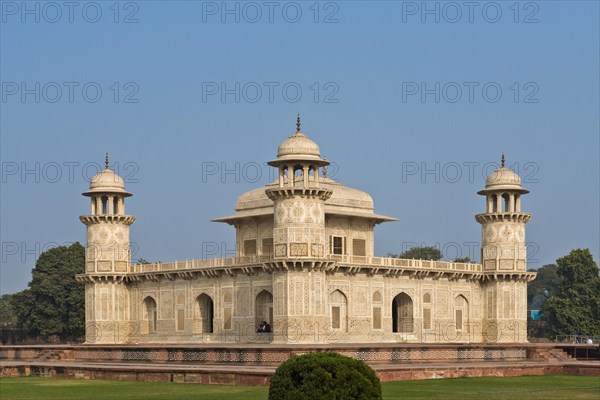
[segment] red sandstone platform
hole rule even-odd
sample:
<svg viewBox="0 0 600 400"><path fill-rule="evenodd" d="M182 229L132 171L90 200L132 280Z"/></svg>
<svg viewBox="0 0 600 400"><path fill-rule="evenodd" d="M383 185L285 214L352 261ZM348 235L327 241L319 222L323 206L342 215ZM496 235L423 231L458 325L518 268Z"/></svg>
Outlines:
<svg viewBox="0 0 600 400"><path fill-rule="evenodd" d="M26 376L33 375L90 379L128 380L192 383L250 385L267 385L278 364L294 355L317 351L334 351L366 361L384 381L463 377L565 374L600 376L600 361L579 361L571 357L555 345L535 344L486 345L481 344L439 345L405 344L338 344L334 345L249 345L226 346L222 345L181 345L175 346L139 345L15 346L0 346L0 376ZM599 346L592 346L594 352Z"/></svg>

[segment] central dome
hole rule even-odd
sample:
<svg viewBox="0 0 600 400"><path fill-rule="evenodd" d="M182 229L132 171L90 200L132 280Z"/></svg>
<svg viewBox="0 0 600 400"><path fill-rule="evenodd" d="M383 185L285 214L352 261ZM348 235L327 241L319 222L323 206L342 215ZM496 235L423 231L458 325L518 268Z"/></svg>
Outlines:
<svg viewBox="0 0 600 400"><path fill-rule="evenodd" d="M318 192L327 192L331 194L324 205L324 214L371 220L376 224L389 221L393 221L397 219L374 213L373 199L368 193L345 186L327 177L326 166L331 163L321 157L319 146L302 132L298 115L296 131L279 145L276 159L268 162L268 165L278 168L279 178L265 186L252 190L241 195L237 201L235 214L212 221L234 224L241 220L260 217L273 219L274 215L274 200L266 193L272 193L277 189L300 197L311 196ZM296 174L300 170L300 175Z"/></svg>
<svg viewBox="0 0 600 400"><path fill-rule="evenodd" d="M365 218L373 220L377 223L393 221L397 219L374 213L373 198L367 193L363 191L345 186L325 176L320 182L321 187L330 190L332 194L325 204L325 215L343 215L358 218ZM262 187L254 189L243 194L237 199L236 208L236 214L212 220L218 222L224 222L232 224L235 221L247 218L263 217L268 216L272 217L274 212L273 201L267 196L266 191L278 186L277 180Z"/></svg>
<svg viewBox="0 0 600 400"><path fill-rule="evenodd" d="M345 186L326 177L322 179L321 186L332 191L332 196L327 202L327 207L340 208L348 210L359 210L362 212L373 212L374 206L372 198L369 194L363 191ZM266 190L278 186L276 181L262 187L246 192L239 197L236 204L236 211L248 211L263 207L268 207L272 208L273 202L266 194Z"/></svg>

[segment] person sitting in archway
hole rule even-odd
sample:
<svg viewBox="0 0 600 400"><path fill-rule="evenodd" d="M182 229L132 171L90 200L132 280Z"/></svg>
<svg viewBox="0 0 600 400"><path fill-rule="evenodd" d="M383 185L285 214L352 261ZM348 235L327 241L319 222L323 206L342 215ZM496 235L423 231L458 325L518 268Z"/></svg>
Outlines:
<svg viewBox="0 0 600 400"><path fill-rule="evenodd" d="M264 333L266 328L266 321L262 321L256 331L258 333Z"/></svg>

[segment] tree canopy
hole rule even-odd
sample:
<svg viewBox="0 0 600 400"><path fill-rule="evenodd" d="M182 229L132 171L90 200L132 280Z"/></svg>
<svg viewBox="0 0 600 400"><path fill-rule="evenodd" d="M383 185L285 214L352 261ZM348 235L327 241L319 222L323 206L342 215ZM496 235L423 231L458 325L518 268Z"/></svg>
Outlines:
<svg viewBox="0 0 600 400"><path fill-rule="evenodd" d="M453 262L460 263L473 263L473 261L468 256L466 257L460 257L453 260Z"/></svg>
<svg viewBox="0 0 600 400"><path fill-rule="evenodd" d="M60 246L49 249L40 255L32 272L32 279L29 284L29 288L11 296L11 305L16 317L18 326L32 335L48 338L50 336L56 335L63 340L72 340L83 336L85 328L84 301L84 286L75 280L75 275L84 273L85 255L85 249L81 244L75 243L69 246Z"/></svg>
<svg viewBox="0 0 600 400"><path fill-rule="evenodd" d="M545 300L549 297L556 294L559 283L558 268L556 264L547 264L536 270L537 269L533 269L532 272L537 272L536 279L528 284L527 299L528 309L540 310Z"/></svg>
<svg viewBox="0 0 600 400"><path fill-rule="evenodd" d="M15 311L13 306L11 300L12 295L8 294L3 294L5 295L0 296L0 328L8 328L8 327L12 328L17 325L17 321Z"/></svg>
<svg viewBox="0 0 600 400"><path fill-rule="evenodd" d="M542 308L542 314L548 325L547 330L550 335L583 335L600 336L600 283L599 268L588 249L574 249L568 255L557 260L558 285L555 293L546 300Z"/></svg>
<svg viewBox="0 0 600 400"><path fill-rule="evenodd" d="M425 246L423 247L413 247L409 249L398 255L390 253L388 256L396 258L409 259L413 259L432 260L437 261L442 258L442 254L440 250L432 246Z"/></svg>

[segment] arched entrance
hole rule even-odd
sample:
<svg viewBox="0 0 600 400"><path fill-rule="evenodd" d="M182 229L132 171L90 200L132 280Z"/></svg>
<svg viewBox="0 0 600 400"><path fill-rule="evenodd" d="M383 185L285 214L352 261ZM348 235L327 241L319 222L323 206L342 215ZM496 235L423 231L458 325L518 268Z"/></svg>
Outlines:
<svg viewBox="0 0 600 400"><path fill-rule="evenodd" d="M409 333L413 333L413 302L411 297L405 293L401 293L394 297L392 304L392 332Z"/></svg>
<svg viewBox="0 0 600 400"><path fill-rule="evenodd" d="M273 325L273 297L271 293L267 290L263 290L256 296L255 305L255 326L257 327L262 323L260 322L266 321L269 325Z"/></svg>
<svg viewBox="0 0 600 400"><path fill-rule="evenodd" d="M206 294L202 294L196 298L195 317L196 321L195 326L195 332L200 333L213 333L214 304L212 298Z"/></svg>

